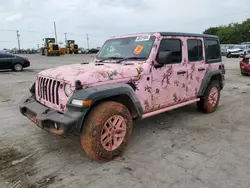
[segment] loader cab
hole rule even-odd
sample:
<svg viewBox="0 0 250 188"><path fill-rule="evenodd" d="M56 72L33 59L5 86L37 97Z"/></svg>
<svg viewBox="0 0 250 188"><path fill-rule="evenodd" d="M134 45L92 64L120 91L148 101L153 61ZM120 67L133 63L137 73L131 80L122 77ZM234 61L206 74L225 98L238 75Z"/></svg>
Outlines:
<svg viewBox="0 0 250 188"><path fill-rule="evenodd" d="M43 39L44 43L44 46L48 46L47 47L51 45L49 44L54 44L55 42L55 38L45 38Z"/></svg>

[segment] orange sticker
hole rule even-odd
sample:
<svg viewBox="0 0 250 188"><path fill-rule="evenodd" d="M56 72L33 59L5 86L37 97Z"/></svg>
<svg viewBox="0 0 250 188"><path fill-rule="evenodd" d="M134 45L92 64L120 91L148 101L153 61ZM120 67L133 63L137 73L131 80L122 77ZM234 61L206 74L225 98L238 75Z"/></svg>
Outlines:
<svg viewBox="0 0 250 188"><path fill-rule="evenodd" d="M137 55L139 55L142 51L144 47L142 45L138 45L135 49L133 53Z"/></svg>

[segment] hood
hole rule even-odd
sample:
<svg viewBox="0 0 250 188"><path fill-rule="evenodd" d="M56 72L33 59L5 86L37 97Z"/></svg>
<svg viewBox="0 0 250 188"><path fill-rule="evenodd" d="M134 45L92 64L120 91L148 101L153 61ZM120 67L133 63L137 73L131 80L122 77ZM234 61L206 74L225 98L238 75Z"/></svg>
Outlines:
<svg viewBox="0 0 250 188"><path fill-rule="evenodd" d="M128 80L133 77L149 74L151 65L143 61L131 61L125 62L125 61L119 64L115 63L93 63L93 62L85 64L74 64L62 66L50 69L45 70L38 73L38 75L52 78L66 82L71 84L73 88L75 85L75 81L79 79L86 88L88 85L107 81L105 82L111 81L115 82L119 80Z"/></svg>
<svg viewBox="0 0 250 188"><path fill-rule="evenodd" d="M243 51L243 49L237 48L233 49L228 49L228 52L234 52Z"/></svg>

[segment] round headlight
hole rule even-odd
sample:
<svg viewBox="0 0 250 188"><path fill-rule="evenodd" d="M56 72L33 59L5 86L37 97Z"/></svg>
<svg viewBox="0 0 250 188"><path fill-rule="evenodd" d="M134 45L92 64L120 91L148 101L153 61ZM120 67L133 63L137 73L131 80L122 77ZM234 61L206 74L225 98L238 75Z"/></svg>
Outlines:
<svg viewBox="0 0 250 188"><path fill-rule="evenodd" d="M71 87L69 84L66 84L64 89L65 91L66 96L67 96L68 98L71 93L72 92Z"/></svg>

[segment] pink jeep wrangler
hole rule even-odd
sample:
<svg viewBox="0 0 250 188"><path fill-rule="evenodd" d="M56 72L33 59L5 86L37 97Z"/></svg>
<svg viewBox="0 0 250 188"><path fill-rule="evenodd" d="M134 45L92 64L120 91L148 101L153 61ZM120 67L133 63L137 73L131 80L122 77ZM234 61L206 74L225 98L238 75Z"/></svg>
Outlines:
<svg viewBox="0 0 250 188"><path fill-rule="evenodd" d="M216 36L196 34L164 32L156 32L113 37L106 41L93 62L62 66L42 71L38 74L35 82L30 89L31 95L21 103L20 108L21 113L43 129L58 135L64 135L72 133L79 133L81 146L90 158L99 161L107 161L113 159L121 154L130 140L133 126L133 120L139 120L191 104L196 102L199 109L205 113L211 113L215 111L220 99L220 92L224 86L224 75L222 71L223 66L221 56L219 38Z"/></svg>

